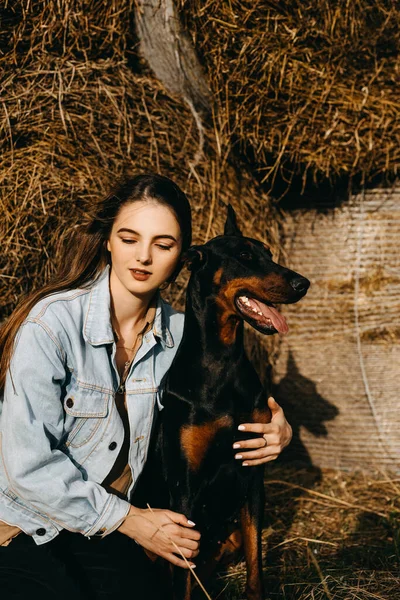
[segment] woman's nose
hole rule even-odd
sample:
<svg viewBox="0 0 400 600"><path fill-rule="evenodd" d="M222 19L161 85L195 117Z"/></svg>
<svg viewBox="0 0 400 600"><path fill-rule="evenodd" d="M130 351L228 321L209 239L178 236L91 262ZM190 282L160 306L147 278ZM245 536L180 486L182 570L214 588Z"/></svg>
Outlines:
<svg viewBox="0 0 400 600"><path fill-rule="evenodd" d="M142 264L147 264L151 263L151 253L150 248L146 245L137 245L136 248L137 253L136 256L136 260Z"/></svg>

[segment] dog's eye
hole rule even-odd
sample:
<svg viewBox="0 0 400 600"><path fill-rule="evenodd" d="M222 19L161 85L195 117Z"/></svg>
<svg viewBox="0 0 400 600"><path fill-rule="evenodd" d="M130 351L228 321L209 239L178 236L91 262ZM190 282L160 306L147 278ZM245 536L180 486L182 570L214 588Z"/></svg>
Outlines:
<svg viewBox="0 0 400 600"><path fill-rule="evenodd" d="M245 260L252 260L253 257L251 253L249 252L244 251L239 254L239 258Z"/></svg>

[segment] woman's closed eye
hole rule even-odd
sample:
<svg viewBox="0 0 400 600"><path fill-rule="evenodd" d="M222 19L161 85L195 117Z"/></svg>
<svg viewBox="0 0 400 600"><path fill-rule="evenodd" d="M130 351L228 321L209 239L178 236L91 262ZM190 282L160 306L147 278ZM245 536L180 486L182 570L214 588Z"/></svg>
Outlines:
<svg viewBox="0 0 400 600"><path fill-rule="evenodd" d="M157 248L159 248L165 251L170 251L173 246L165 244L161 244L157 243L158 244L155 244ZM137 243L137 240L133 238L121 238L121 241L126 244L133 244Z"/></svg>
<svg viewBox="0 0 400 600"><path fill-rule="evenodd" d="M121 241L124 243L129 244L133 244L137 242L138 241L132 238L121 238Z"/></svg>

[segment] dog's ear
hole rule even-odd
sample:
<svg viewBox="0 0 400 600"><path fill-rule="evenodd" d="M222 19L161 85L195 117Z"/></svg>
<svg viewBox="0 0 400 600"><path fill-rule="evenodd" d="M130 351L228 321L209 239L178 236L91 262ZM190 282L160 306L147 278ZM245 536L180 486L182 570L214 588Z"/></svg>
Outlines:
<svg viewBox="0 0 400 600"><path fill-rule="evenodd" d="M202 265L206 263L207 257L207 253L204 246L193 246L184 254L183 261L186 266L187 266L188 270L193 271L197 269Z"/></svg>
<svg viewBox="0 0 400 600"><path fill-rule="evenodd" d="M224 235L231 236L241 236L243 235L239 228L237 224L236 214L231 204L228 204L227 214L227 218L225 224L224 231Z"/></svg>

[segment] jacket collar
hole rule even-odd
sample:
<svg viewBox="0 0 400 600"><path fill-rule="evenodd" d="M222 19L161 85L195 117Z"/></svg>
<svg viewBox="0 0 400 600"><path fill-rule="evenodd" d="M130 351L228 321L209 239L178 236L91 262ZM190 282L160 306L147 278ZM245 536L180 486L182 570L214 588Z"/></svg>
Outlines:
<svg viewBox="0 0 400 600"><path fill-rule="evenodd" d="M89 303L85 319L83 330L84 339L93 346L114 343L114 337L110 315L110 308L111 304L110 300L109 279L109 265L91 287L89 299ZM165 308L165 304L158 292L157 297L156 312L152 331L155 337L159 338L169 348L174 346L174 341L170 331L167 325L167 317Z"/></svg>

